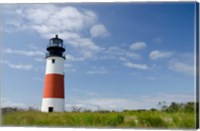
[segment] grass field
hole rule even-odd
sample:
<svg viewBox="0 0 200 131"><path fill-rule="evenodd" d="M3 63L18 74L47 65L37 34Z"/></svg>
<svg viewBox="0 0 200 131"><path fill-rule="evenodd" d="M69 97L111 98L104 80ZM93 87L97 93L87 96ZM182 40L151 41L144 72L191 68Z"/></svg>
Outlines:
<svg viewBox="0 0 200 131"><path fill-rule="evenodd" d="M195 127L195 117L194 113L190 112L186 113L187 112L178 112L170 113L159 111L139 111L117 112L106 112L102 113L98 112L73 112L55 113L57 112L49 113L44 113L36 111L17 111L13 112L10 112L3 114L2 121L2 125L5 126L45 126L68 127L86 127L109 128L181 128L194 129Z"/></svg>

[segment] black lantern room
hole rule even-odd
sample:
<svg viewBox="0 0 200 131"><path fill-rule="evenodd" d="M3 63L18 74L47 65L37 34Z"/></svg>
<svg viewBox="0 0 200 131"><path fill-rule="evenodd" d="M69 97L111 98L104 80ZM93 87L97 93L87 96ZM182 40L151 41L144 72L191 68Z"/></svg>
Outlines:
<svg viewBox="0 0 200 131"><path fill-rule="evenodd" d="M59 36L57 35L56 34L55 38L51 38L49 41L49 46L48 44L47 49L48 53L46 54L46 58L53 56L63 57L65 60L65 56L64 53L65 49L63 44L63 40L57 37Z"/></svg>

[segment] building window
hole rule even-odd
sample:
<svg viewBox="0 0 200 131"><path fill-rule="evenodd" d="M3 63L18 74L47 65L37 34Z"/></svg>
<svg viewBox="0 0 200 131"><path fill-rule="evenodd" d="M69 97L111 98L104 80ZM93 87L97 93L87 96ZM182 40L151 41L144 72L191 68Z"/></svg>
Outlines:
<svg viewBox="0 0 200 131"><path fill-rule="evenodd" d="M55 59L52 59L52 63L55 63Z"/></svg>

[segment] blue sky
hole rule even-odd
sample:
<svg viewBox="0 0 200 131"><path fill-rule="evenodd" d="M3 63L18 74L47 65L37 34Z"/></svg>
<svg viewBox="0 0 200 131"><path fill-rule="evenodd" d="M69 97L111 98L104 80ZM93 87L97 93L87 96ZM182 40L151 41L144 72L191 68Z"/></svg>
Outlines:
<svg viewBox="0 0 200 131"><path fill-rule="evenodd" d="M165 101L169 103L173 101L178 102L185 102L195 100L195 67L194 54L195 46L194 42L195 14L195 3L119 3L99 4L95 3L73 4L11 4L3 5L2 20L2 57L1 61L2 71L2 87L1 91L2 101L2 106L16 106L24 108L30 106L40 108L42 99L45 70L45 59L46 47L50 38L58 34L64 41L66 48L65 75L65 97L66 109L69 110L74 106L95 110L98 109L119 110L128 109L148 109L153 107L157 107L159 101Z"/></svg>

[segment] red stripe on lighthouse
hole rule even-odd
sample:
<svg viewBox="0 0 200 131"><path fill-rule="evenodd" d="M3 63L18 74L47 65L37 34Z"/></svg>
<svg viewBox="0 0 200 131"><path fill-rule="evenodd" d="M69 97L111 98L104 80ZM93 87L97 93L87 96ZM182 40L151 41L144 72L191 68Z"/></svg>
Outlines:
<svg viewBox="0 0 200 131"><path fill-rule="evenodd" d="M56 74L49 74L45 75L45 80L44 91L43 98L64 98L64 75Z"/></svg>

